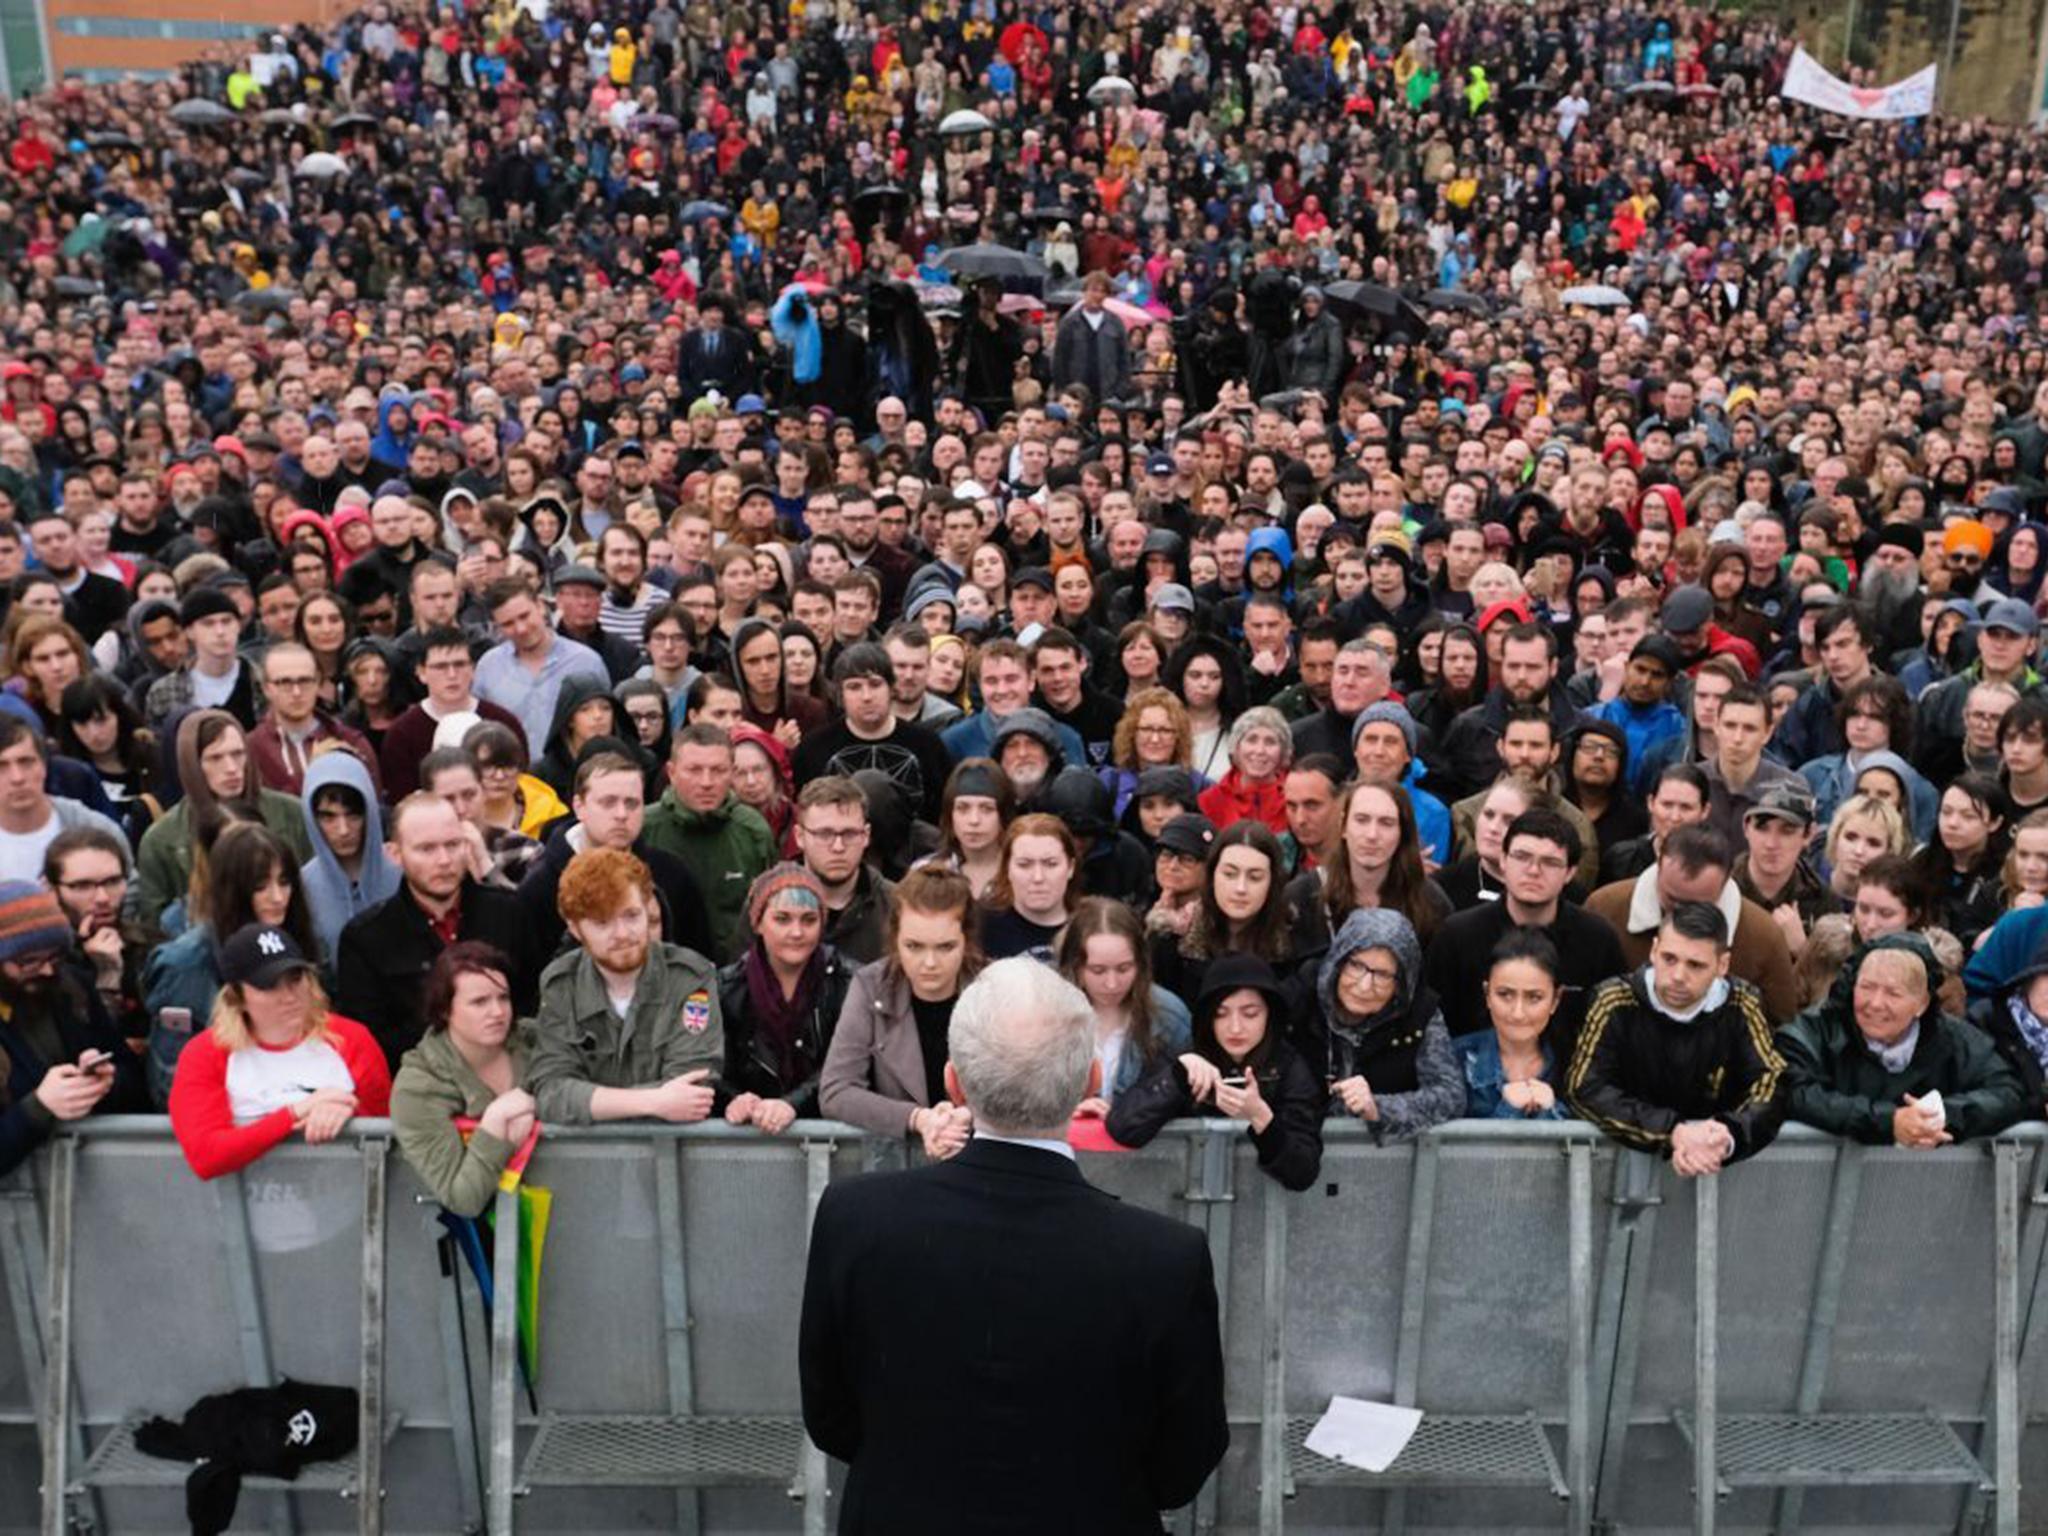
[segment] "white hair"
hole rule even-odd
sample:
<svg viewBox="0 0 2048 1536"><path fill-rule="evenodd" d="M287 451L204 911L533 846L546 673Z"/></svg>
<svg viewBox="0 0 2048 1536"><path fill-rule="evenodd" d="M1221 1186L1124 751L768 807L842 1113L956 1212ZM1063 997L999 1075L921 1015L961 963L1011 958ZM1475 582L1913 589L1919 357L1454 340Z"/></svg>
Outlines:
<svg viewBox="0 0 2048 1536"><path fill-rule="evenodd" d="M1268 706L1258 706L1247 710L1237 718L1228 738L1227 754L1234 754L1245 738L1256 731L1264 731L1274 736L1280 744L1283 765L1291 763L1293 756L1292 734L1285 716L1278 709Z"/></svg>
<svg viewBox="0 0 2048 1536"><path fill-rule="evenodd" d="M1045 963L1021 955L989 964L957 998L949 1029L949 1056L977 1125L996 1135L1063 1137L1070 1117L1088 1090L1089 1069L1095 1058L1094 1010L1082 992Z"/></svg>

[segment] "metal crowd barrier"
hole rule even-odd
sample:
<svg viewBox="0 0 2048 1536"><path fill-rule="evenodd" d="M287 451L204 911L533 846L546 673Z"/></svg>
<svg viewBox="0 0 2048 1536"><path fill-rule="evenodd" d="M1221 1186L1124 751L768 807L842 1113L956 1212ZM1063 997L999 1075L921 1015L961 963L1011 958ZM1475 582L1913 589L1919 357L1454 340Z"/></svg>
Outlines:
<svg viewBox="0 0 2048 1536"><path fill-rule="evenodd" d="M1227 1122L1186 1122L1138 1153L1083 1158L1090 1179L1130 1202L1177 1215L1206 1231L1222 1300L1232 1449L1207 1490L1172 1521L1185 1533L1374 1530L1850 1529L2020 1533L2024 1490L2048 1488L2048 1427L2027 1417L2048 1403L2048 1125L1936 1154L1850 1146L1792 1127L1769 1152L1713 1181L1687 1181L1573 1123L1473 1122L1445 1126L1409 1148L1375 1148L1358 1127L1332 1125L1317 1187L1290 1195L1259 1173L1250 1144ZM138 1454L133 1426L211 1392L288 1376L358 1386L362 1429L356 1454L287 1483L248 1482L237 1529L382 1532L830 1530L838 1476L800 1430L794 1344L809 1215L831 1181L904 1156L840 1124L804 1121L774 1140L724 1126L554 1131L528 1174L554 1197L543 1262L537 1380L522 1379L512 1283L489 1312L382 1122L362 1122L338 1146L280 1148L239 1177L204 1185L189 1174L161 1119L86 1121L0 1188L0 1532L182 1530L184 1467ZM1358 1473L1307 1451L1305 1436L1334 1393L1423 1407L1422 1428L1384 1475ZM520 1231L512 1196L501 1195L492 1241L497 1276L518 1272ZM2038 1492L2023 1504L2039 1527L2048 1503Z"/></svg>

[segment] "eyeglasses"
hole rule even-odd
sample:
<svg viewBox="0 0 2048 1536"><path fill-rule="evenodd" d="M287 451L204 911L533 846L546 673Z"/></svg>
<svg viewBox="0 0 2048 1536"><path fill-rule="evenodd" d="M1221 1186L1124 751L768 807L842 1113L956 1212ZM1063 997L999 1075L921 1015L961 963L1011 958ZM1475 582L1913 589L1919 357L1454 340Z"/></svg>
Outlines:
<svg viewBox="0 0 2048 1536"><path fill-rule="evenodd" d="M807 840L815 840L832 847L845 847L868 836L869 829L865 827L834 829L817 829L800 825L800 829Z"/></svg>
<svg viewBox="0 0 2048 1536"><path fill-rule="evenodd" d="M485 777L497 775L515 775L520 771L518 764L493 762L478 764L480 774Z"/></svg>
<svg viewBox="0 0 2048 1536"><path fill-rule="evenodd" d="M58 888L67 892L96 895L105 894L111 895L126 888L129 882L125 875L117 875L98 880L61 880L57 882Z"/></svg>
<svg viewBox="0 0 2048 1536"><path fill-rule="evenodd" d="M1526 868L1531 868L1552 874L1561 873L1569 867L1567 861L1560 856L1541 856L1525 848L1518 848L1505 854L1505 861Z"/></svg>
<svg viewBox="0 0 2048 1536"><path fill-rule="evenodd" d="M1617 760L1621 757L1619 749L1613 744L1604 740L1588 739L1580 742L1576 749L1579 753L1590 757Z"/></svg>
<svg viewBox="0 0 2048 1536"><path fill-rule="evenodd" d="M1395 968L1375 965L1363 954L1348 957L1342 964L1342 974L1355 979L1364 978L1377 987L1394 985L1400 973Z"/></svg>

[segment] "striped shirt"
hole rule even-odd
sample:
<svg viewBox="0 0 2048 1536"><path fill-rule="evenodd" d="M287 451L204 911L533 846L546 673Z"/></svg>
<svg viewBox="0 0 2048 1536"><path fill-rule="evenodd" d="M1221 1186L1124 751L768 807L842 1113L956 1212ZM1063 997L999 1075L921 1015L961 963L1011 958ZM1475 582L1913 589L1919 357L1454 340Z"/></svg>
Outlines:
<svg viewBox="0 0 2048 1536"><path fill-rule="evenodd" d="M606 589L599 616L599 626L604 632L627 642L637 650L642 648L645 622L649 612L666 600L666 594L652 585L643 583L637 590L630 605L620 606L612 589Z"/></svg>

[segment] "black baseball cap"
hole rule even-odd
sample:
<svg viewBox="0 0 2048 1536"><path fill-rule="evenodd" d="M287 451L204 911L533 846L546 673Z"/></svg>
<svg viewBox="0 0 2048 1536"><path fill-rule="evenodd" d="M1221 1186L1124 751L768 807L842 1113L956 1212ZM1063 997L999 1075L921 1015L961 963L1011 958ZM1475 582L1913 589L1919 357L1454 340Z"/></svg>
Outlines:
<svg viewBox="0 0 2048 1536"><path fill-rule="evenodd" d="M289 931L269 925L257 923L244 926L231 937L221 949L220 972L224 984L253 985L262 990L274 987L292 975L314 969Z"/></svg>

